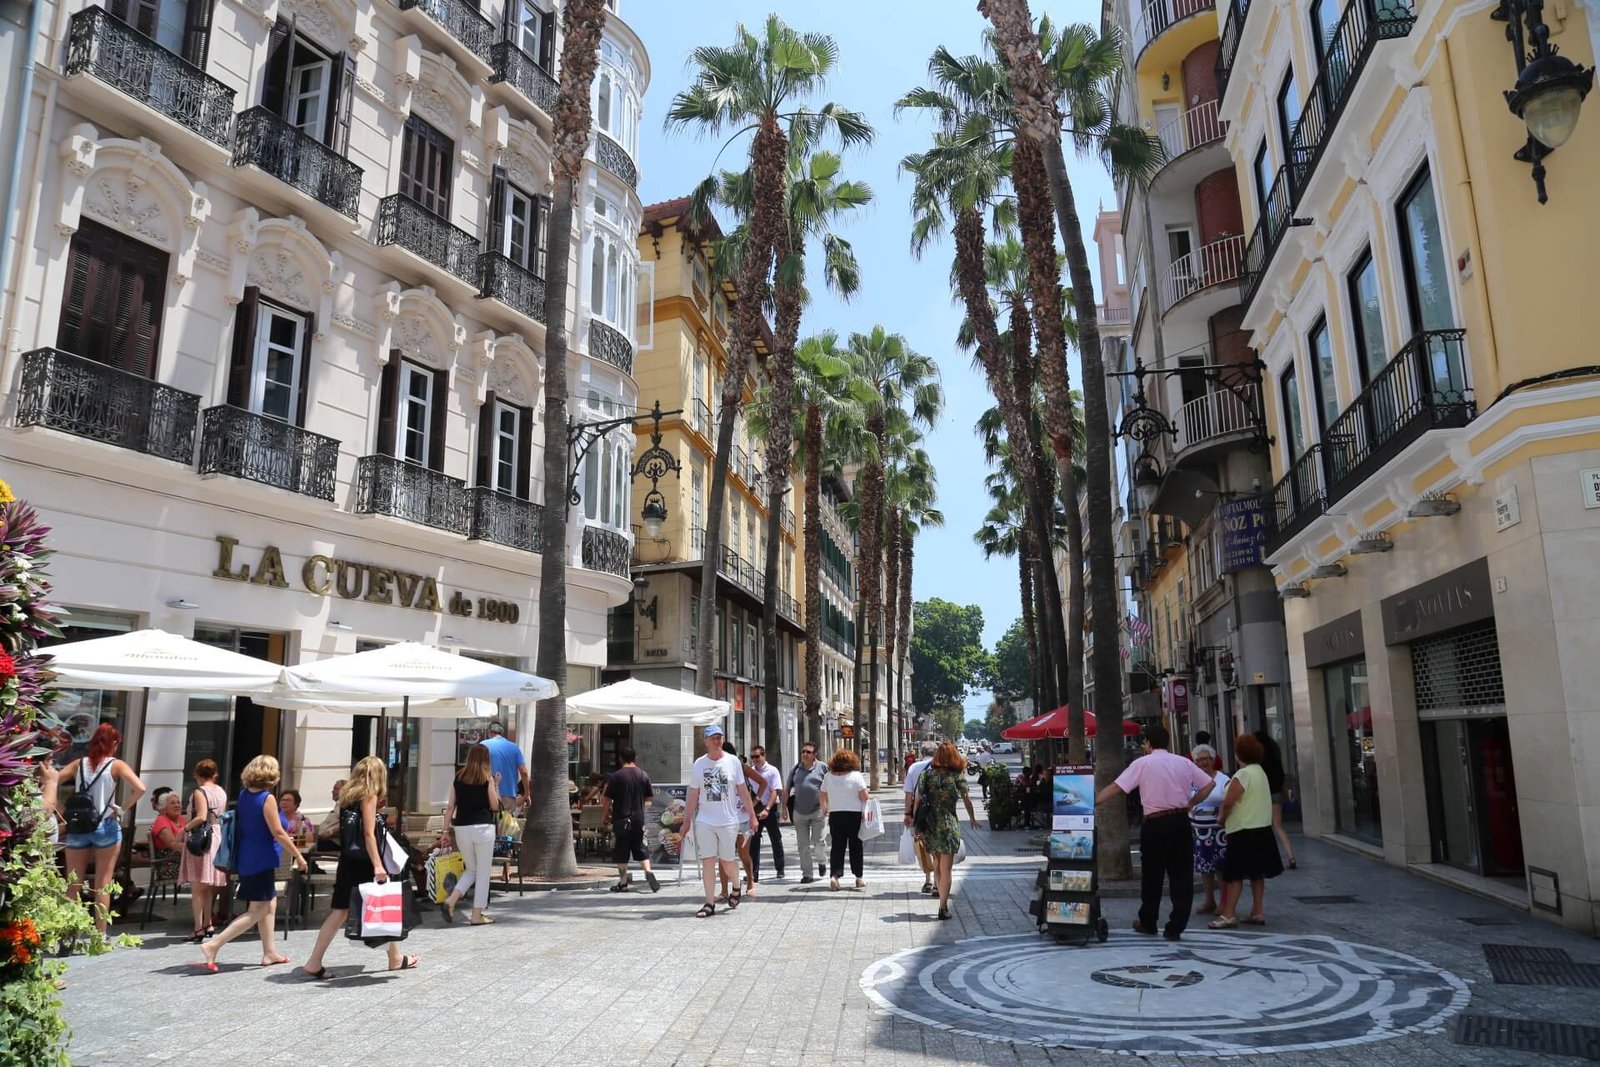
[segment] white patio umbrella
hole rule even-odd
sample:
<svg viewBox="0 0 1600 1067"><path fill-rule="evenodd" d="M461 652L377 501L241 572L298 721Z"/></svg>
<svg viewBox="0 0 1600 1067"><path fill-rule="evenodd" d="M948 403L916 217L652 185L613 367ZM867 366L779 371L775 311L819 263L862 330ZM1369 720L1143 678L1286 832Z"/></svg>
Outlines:
<svg viewBox="0 0 1600 1067"><path fill-rule="evenodd" d="M723 720L728 712L728 702L699 696L636 679L630 678L567 699L568 721L581 723L705 725Z"/></svg>

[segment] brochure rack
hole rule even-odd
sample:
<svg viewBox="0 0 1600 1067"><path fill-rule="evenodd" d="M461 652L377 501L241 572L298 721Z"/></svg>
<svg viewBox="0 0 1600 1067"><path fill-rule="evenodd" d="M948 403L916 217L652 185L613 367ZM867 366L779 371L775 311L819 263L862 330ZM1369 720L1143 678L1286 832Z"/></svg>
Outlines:
<svg viewBox="0 0 1600 1067"><path fill-rule="evenodd" d="M1101 913L1096 859L1097 845L1094 821L1094 770L1092 766L1055 766L1052 777L1051 829L1045 847L1047 866L1037 874L1036 897L1029 909L1036 919L1038 929L1061 944L1087 945L1091 939L1106 942L1110 930Z"/></svg>

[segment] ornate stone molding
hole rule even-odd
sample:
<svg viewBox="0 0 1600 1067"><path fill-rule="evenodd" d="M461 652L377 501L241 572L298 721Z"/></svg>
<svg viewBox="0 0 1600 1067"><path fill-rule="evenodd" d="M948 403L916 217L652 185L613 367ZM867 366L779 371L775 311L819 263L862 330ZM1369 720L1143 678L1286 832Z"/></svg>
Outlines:
<svg viewBox="0 0 1600 1067"><path fill-rule="evenodd" d="M394 352L436 369L448 370L452 386L458 364L458 354L467 341L465 321L450 310L431 287L403 290L398 282L391 282L374 296L374 306L378 320L376 330L379 342L378 360L386 364Z"/></svg>

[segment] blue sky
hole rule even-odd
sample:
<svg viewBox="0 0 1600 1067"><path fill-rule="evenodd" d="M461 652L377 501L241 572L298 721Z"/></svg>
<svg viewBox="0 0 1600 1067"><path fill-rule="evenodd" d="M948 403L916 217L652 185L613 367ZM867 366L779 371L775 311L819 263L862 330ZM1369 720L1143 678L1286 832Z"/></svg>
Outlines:
<svg viewBox="0 0 1600 1067"><path fill-rule="evenodd" d="M990 646L1020 613L1014 561L985 562L971 539L985 509L982 480L986 472L972 427L990 400L981 375L953 342L961 315L952 302L948 283L951 243L933 246L918 263L908 254L910 181L899 174L899 159L926 146L932 127L921 117L894 118L893 102L910 87L926 83L926 60L939 43L961 53L977 51L986 22L977 14L975 0L776 0L770 4L623 0L622 15L646 43L653 69L640 141L641 196L647 204L684 195L708 173L720 144L662 129L670 97L686 84L689 51L702 44L732 42L735 22L758 23L771 10L798 29L831 34L840 46L840 67L825 97L864 112L878 131L874 146L846 157L847 173L872 185L876 202L845 230L863 265L863 291L848 305L823 294L808 311L802 333L832 328L844 333L881 323L939 362L948 398L944 418L927 445L938 470L940 503L948 525L919 537L914 582L917 599L935 597L982 606ZM1114 206L1112 183L1097 162L1071 160L1077 204L1087 240L1097 205ZM1062 21L1099 21L1099 4L1081 0L1066 4L1033 3L1034 12ZM1068 362L1075 386L1079 375L1075 357Z"/></svg>

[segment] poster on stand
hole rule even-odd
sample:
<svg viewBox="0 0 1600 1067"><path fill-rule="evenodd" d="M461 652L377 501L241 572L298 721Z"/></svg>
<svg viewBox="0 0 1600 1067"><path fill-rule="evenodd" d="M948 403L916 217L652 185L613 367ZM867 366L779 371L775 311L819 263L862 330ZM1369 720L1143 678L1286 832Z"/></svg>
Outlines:
<svg viewBox="0 0 1600 1067"><path fill-rule="evenodd" d="M1076 860L1085 861L1093 859L1093 831L1075 831L1073 832L1053 832L1049 835L1048 850L1048 858L1052 860Z"/></svg>
<svg viewBox="0 0 1600 1067"><path fill-rule="evenodd" d="M1090 902L1086 901L1047 901L1045 915L1046 923L1084 925L1089 923L1091 914Z"/></svg>
<svg viewBox="0 0 1600 1067"><path fill-rule="evenodd" d="M1092 870L1050 870L1048 874L1048 887L1051 892L1090 892L1092 885Z"/></svg>
<svg viewBox="0 0 1600 1067"><path fill-rule="evenodd" d="M655 864L677 864L681 859L694 860L692 842L689 843L689 856L680 856L683 843L681 828L686 809L687 784L669 784L665 785L654 785L652 806L646 809L646 850Z"/></svg>
<svg viewBox="0 0 1600 1067"><path fill-rule="evenodd" d="M1094 776L1092 770L1088 771L1078 768L1058 768L1053 776L1052 795L1052 829L1058 831L1092 830L1094 822Z"/></svg>

